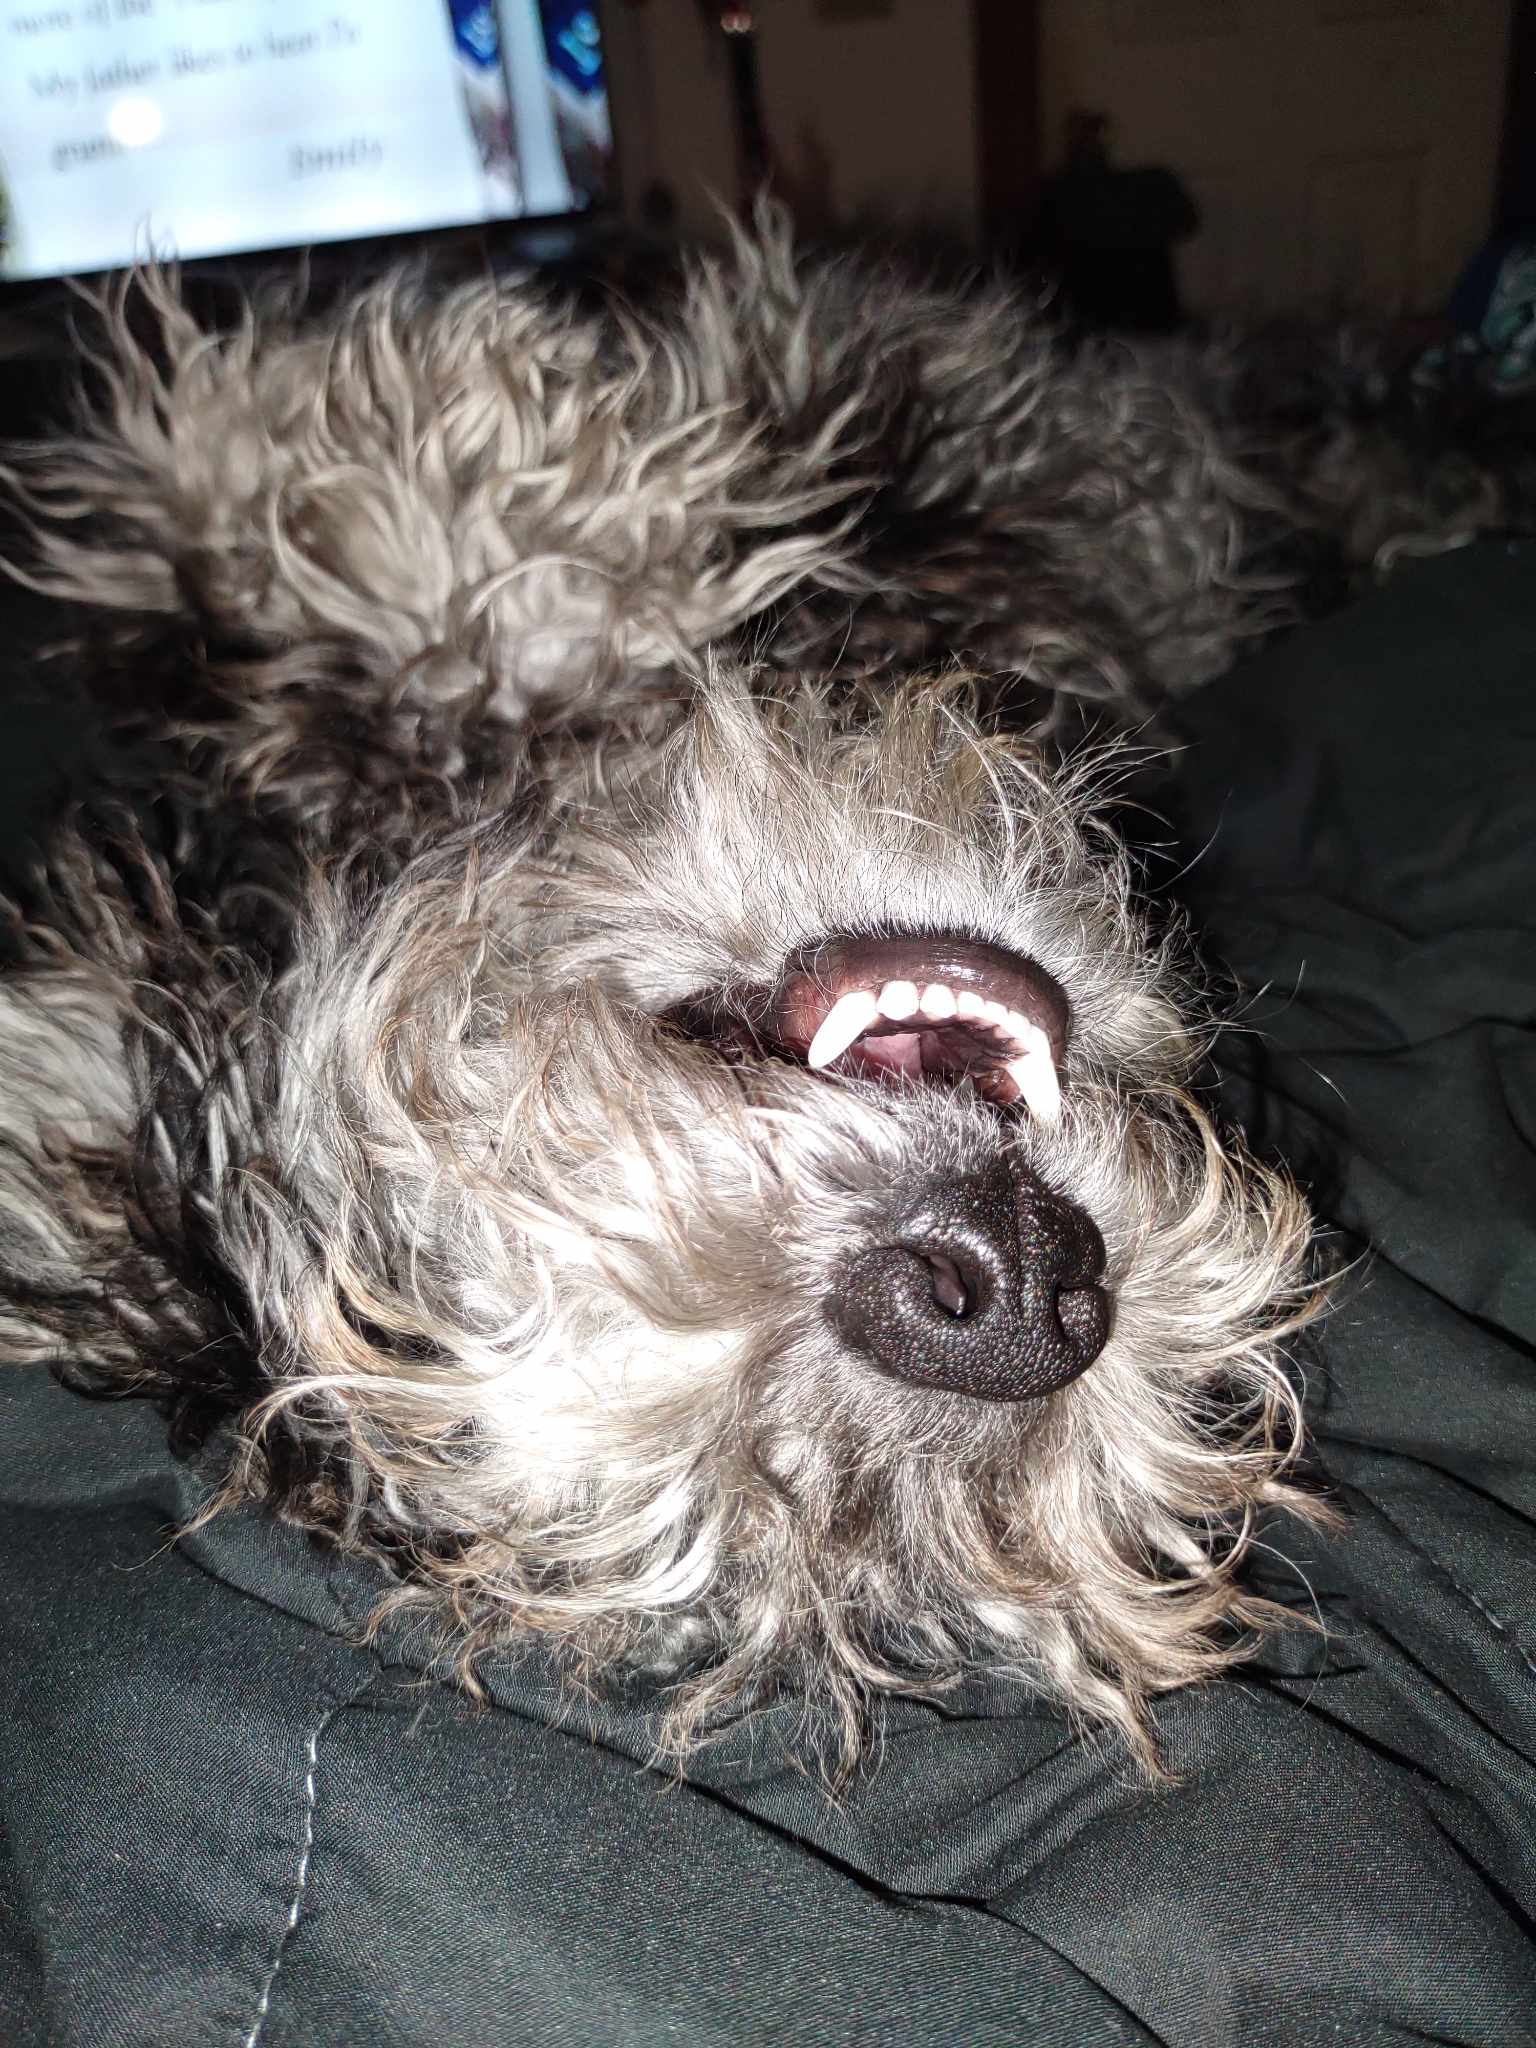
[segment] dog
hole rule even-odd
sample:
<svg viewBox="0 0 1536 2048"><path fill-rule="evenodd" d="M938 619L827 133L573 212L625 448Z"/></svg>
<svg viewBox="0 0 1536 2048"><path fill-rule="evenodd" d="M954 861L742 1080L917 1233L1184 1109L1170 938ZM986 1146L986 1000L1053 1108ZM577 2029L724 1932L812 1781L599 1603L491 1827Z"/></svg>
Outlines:
<svg viewBox="0 0 1536 2048"><path fill-rule="evenodd" d="M1293 1185L1220 1132L1191 1087L1210 1021L1180 932L1150 932L1108 813L1120 756L1054 743L1078 701L1126 706L1221 667L1271 599L1239 536L1265 497L1190 398L1122 353L1067 359L1017 300L886 294L850 266L808 267L771 234L701 267L670 314L575 314L527 283L438 294L396 278L311 322L276 304L211 337L161 277L115 306L94 421L10 474L35 530L30 578L80 610L74 664L135 747L140 783L81 804L16 899L0 1007L0 1355L88 1392L160 1402L176 1449L208 1461L209 1513L252 1498L383 1566L389 1606L428 1612L470 1681L482 1653L542 1641L580 1684L635 1672L657 1688L656 1754L678 1765L728 1717L792 1696L834 1777L861 1756L882 1694L935 1695L981 1667L1014 1674L1157 1770L1150 1700L1230 1667L1284 1614L1247 1590L1241 1568L1261 1512L1323 1513L1297 1474L1303 1418L1286 1345L1320 1304L1308 1208ZM932 665L955 648L993 674Z"/></svg>

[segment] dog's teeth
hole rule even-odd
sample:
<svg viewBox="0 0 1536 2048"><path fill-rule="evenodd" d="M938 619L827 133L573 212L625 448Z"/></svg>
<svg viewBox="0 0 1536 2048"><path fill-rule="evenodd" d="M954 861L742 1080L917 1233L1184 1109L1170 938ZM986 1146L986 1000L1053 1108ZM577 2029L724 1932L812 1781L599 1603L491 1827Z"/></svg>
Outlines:
<svg viewBox="0 0 1536 2048"><path fill-rule="evenodd" d="M1005 1005L998 1001L992 1000L983 1003L982 1014L987 1020L1007 1030L1008 1013Z"/></svg>
<svg viewBox="0 0 1536 2048"><path fill-rule="evenodd" d="M850 992L839 998L825 1017L812 1040L807 1053L807 1065L814 1070L823 1067L838 1059L875 1021L880 1013L880 1005L872 991L863 990Z"/></svg>
<svg viewBox="0 0 1536 2048"><path fill-rule="evenodd" d="M955 995L947 985L933 984L923 988L920 1000L920 1007L924 1016L940 1020L952 1019L957 1014L957 1003Z"/></svg>
<svg viewBox="0 0 1536 2048"><path fill-rule="evenodd" d="M1048 1038L1040 1028L1016 1017L1016 1038L1026 1048L1007 1064L1006 1070L1033 1118L1047 1124L1055 1122L1060 1114L1061 1102L1060 1087Z"/></svg>
<svg viewBox="0 0 1536 2048"><path fill-rule="evenodd" d="M1057 1076L1048 1056L1040 1053L1029 1053L1010 1063L1007 1070L1033 1118L1043 1124L1053 1124L1060 1116L1061 1098Z"/></svg>
<svg viewBox="0 0 1536 2048"><path fill-rule="evenodd" d="M878 1009L880 1013L893 1020L901 1021L911 1017L918 1011L919 997L916 984L910 981L893 981L885 985L880 994Z"/></svg>
<svg viewBox="0 0 1536 2048"><path fill-rule="evenodd" d="M972 1019L981 1016L983 1012L983 1000L973 991L966 990L960 993L957 999L957 1015L962 1018Z"/></svg>

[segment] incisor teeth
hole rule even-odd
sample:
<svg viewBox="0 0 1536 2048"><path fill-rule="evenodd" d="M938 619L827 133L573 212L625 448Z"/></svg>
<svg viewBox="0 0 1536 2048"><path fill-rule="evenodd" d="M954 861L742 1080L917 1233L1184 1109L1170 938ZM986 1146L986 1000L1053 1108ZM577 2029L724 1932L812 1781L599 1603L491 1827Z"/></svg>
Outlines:
<svg viewBox="0 0 1536 2048"><path fill-rule="evenodd" d="M839 1059L881 1016L900 1022L919 1014L940 1023L954 1017L969 1021L981 1020L1007 1038L1013 1054L1004 1067L1031 1115L1042 1123L1054 1123L1061 1111L1061 1094L1049 1037L1042 1028L1000 1002L985 1000L969 989L957 993L944 984L929 984L920 989L911 981L892 981L876 993L869 989L850 991L836 1001L814 1035L806 1055L809 1068L820 1069Z"/></svg>
<svg viewBox="0 0 1536 2048"><path fill-rule="evenodd" d="M824 1067L838 1058L875 1022L881 1011L873 991L861 990L847 993L838 999L821 1023L807 1051L807 1065L813 1069Z"/></svg>

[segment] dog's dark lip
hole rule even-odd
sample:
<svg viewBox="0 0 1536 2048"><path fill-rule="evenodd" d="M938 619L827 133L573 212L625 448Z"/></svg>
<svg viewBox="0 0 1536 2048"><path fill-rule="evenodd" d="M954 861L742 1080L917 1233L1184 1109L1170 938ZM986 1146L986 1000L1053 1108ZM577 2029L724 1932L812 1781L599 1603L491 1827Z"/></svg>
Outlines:
<svg viewBox="0 0 1536 2048"><path fill-rule="evenodd" d="M878 1015L832 1060L818 1060L812 1049L818 1033L841 999L905 982L920 990L937 985L1020 1018L1049 1045L1051 1066L1059 1072L1070 1036L1071 1012L1064 990L1040 964L994 943L952 933L835 934L795 949L772 988L737 989L728 997L702 995L676 1007L670 1019L690 1036L711 1044L729 1058L786 1057L839 1074L893 1082L970 1083L982 1098L1005 1110L1018 1102L1020 1092L1008 1065L1020 1049L997 1018L979 1014L899 1019Z"/></svg>

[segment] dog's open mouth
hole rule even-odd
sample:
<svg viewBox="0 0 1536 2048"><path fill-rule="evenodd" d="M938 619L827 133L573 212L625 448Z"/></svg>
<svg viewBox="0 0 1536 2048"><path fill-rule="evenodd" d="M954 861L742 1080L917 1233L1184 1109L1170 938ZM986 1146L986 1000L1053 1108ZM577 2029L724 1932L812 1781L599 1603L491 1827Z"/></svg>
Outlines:
<svg viewBox="0 0 1536 2048"><path fill-rule="evenodd" d="M880 937L832 937L801 949L787 964L776 988L754 1005L751 1026L703 1001L685 1006L678 1019L693 1035L706 1037L728 1052L784 1053L804 1061L810 1068L895 1082L968 1083L999 1108L1023 1104L1038 1121L1053 1121L1060 1109L1060 1073L1070 1029L1070 1007L1061 986L1038 964L997 945L951 935L917 934Z"/></svg>

